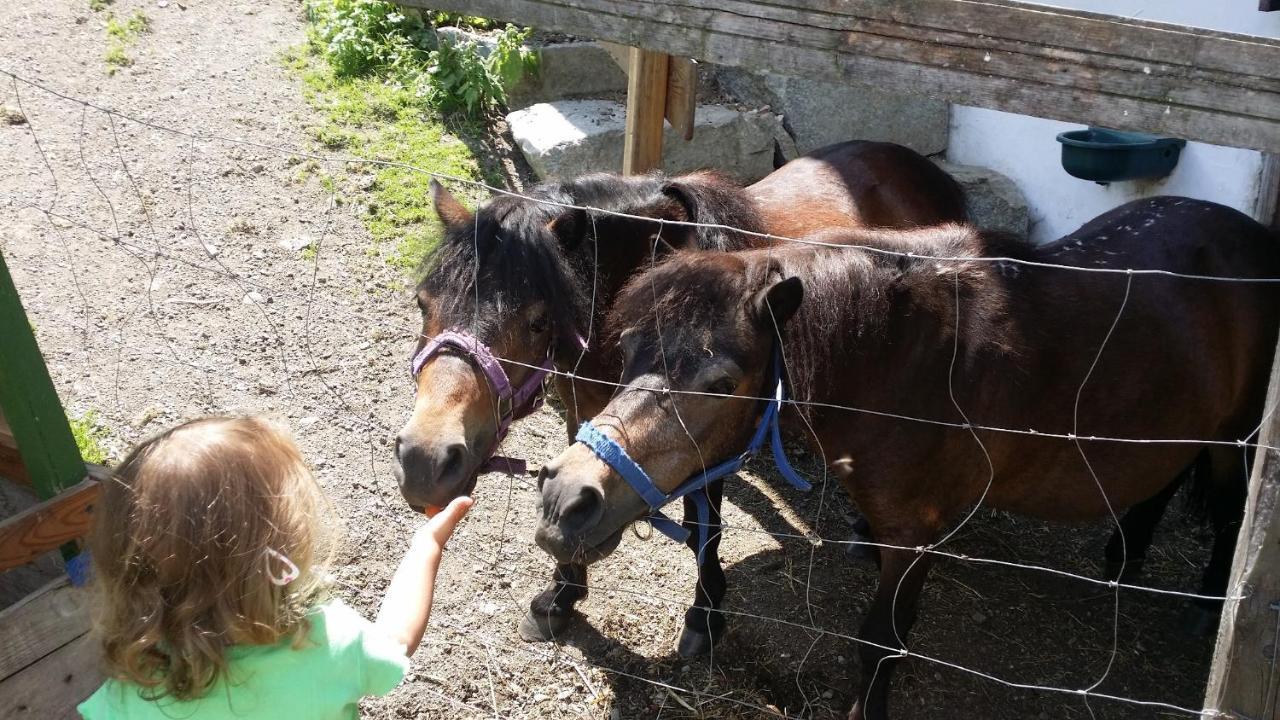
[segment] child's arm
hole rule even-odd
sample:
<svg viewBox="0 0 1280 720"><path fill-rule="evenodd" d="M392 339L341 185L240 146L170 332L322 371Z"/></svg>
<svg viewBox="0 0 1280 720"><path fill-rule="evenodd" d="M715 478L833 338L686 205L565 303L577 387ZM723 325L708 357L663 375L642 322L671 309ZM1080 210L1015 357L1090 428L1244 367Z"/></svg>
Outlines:
<svg viewBox="0 0 1280 720"><path fill-rule="evenodd" d="M406 655L412 656L424 635L432 605L435 580L445 544L461 519L472 505L472 498L459 496L416 531L409 549L392 578L379 611L376 627L394 640L406 646Z"/></svg>

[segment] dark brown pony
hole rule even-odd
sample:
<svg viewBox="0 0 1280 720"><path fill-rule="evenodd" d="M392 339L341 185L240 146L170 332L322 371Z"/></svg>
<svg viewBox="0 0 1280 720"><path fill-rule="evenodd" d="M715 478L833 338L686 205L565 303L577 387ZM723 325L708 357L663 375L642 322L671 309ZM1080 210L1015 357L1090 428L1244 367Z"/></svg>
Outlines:
<svg viewBox="0 0 1280 720"><path fill-rule="evenodd" d="M908 232L850 232L820 235L821 241L863 245L891 252L796 245L731 253L682 252L636 278L618 298L610 324L620 335L625 358L622 389L592 422L626 450L664 492L703 467L741 452L761 410L755 399L765 393L775 346L782 349L791 396L803 402L784 411L784 424L828 461L882 543L910 549L938 543L974 503L1051 520L1076 521L1105 517L1156 495L1206 447L1212 456L1214 488L1234 492L1244 481L1244 452L1231 444L1255 437L1280 320L1280 285L1038 267L1022 261L1062 264L1089 270L1144 268L1215 277L1280 278L1280 245L1270 231L1237 211L1212 203L1167 197L1129 203L1042 248L1006 242L959 225ZM543 468L539 544L560 562L599 556L614 546L627 525L650 512L636 492L583 444L575 444ZM880 648L903 648L932 555L912 550L882 549L878 593L861 629L862 677L850 718L884 718L895 655ZM1197 440L1229 444L1128 443L1049 436ZM1032 435L972 428L1035 429Z"/></svg>
<svg viewBox="0 0 1280 720"><path fill-rule="evenodd" d="M425 261L426 273L416 292L423 319L418 348L446 328L464 327L500 357L512 385L521 385L534 367L550 356L557 371L575 373L586 381L554 376L553 384L565 408L566 431L571 438L581 419L594 416L606 403L613 387L589 380L616 381L622 363L615 344L600 336L604 318L621 286L658 254L675 247L725 251L769 244L766 239L736 231L670 225L669 221L695 221L788 237L838 227L917 227L965 219L963 194L953 179L927 159L900 145L870 142L848 142L821 149L786 164L756 184L744 188L715 173L704 172L675 177L600 174L535 187L524 197L497 196L472 214L439 185L433 186L435 206L446 231L444 240ZM443 353L430 359L419 373L414 411L395 441L400 490L411 507L441 506L474 488L478 467L495 452L499 411L490 385L467 356ZM527 639L549 639L570 617L574 603L585 595L586 566L566 563L557 569L553 586L536 599L522 631ZM687 653L704 652L709 640L703 608L716 607L725 590L717 553L718 538L705 552L696 601L687 622L702 631L681 642ZM718 523L719 485L710 489L713 521ZM642 217L637 219L567 207L590 207ZM576 338L589 340L585 353Z"/></svg>

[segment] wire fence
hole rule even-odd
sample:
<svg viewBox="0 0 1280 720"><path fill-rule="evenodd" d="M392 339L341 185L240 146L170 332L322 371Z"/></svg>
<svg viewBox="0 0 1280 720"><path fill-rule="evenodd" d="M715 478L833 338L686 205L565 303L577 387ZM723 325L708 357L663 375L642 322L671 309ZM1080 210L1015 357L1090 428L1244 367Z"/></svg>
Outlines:
<svg viewBox="0 0 1280 720"><path fill-rule="evenodd" d="M217 404L213 390L220 367L207 355L181 353L152 293L166 262L232 285L259 319L273 363L284 383L278 391L292 403L323 397L333 402L336 419L363 435L369 454L368 489L380 486L377 464L380 442L394 431L372 411L379 400L354 398L328 383L323 362L325 338L315 336L313 324L322 254L336 252L328 237L338 214L335 197L320 208L320 230L314 241L309 277L303 287L284 290L276 280L227 261L201 230L195 211L193 168L198 145L243 148L334 165L358 164L406 169L455 183L562 208L643 220L650 218L593 207L554 202L469 180L381 159L319 153L300 147L199 132L148 120L73 96L0 67L26 123L26 128L49 184L48 191L5 198L10 207L40 213L61 245L80 308L82 333L87 341L93 330L91 303L82 281L93 273L75 269L76 254L63 231L76 230L103 240L135 262L146 277L145 296L120 324L122 328L138 314L149 318L164 347L145 350L150 361L194 372L210 406ZM820 463L818 513L789 532L726 522L713 527L718 532L762 535L775 542L808 545L804 595L807 621L801 622L734 609L722 610L725 615L775 626L777 633L802 632L812 638L811 651L823 637L864 646L978 678L1003 687L1077 699L1092 717L1091 700L1179 715L1233 717L1219 710L1126 696L1101 690L1121 650L1120 623L1121 591L1202 601L1244 598L1241 588L1232 588L1226 597L1106 580L1061 568L944 549L982 508L981 500L942 539L929 545L908 547L833 536L820 530L827 502L826 462ZM1106 668L1093 680L1072 688L1011 679L996 672L909 650L907 644L881 645L821 625L809 595L818 549L825 546L897 549L968 564L1046 575L1105 589L1114 599ZM1091 367L1076 392L1075 425L1069 433L971 423L950 389L961 422L804 400L787 400L794 405L968 431L985 456L987 449L979 432L1040 437L1074 443L1108 507L1110 519L1118 529L1119 519L1090 464L1085 443L1217 446L1280 451L1257 441L1258 432L1276 409L1270 407L1253 433L1233 441L1209 438L1156 438L1091 435L1078 426L1080 397L1125 311L1135 277L1162 276L1187 282L1274 283L1280 278L1216 277L1145 268L1080 267L1019 259L932 256L862 245L840 245L752 232L723 225L665 220L664 225L731 230L775 242L838 247L848 251L899 255L945 263L985 261L1025 265L1058 271L1113 274L1125 278L1125 293ZM584 663L555 648L514 643L487 628L452 627L475 642L466 651L484 650L487 692L480 699L456 698L428 684L427 691L459 709L485 716L502 717L495 658L507 654L572 668L595 700L600 698L587 669L645 684L672 702L673 710L699 715L722 703L767 715L792 716L787 712L724 693L673 684L601 662ZM151 205L118 132L124 125L144 129L184 148L185 178L174 183L185 200L184 244L174 246L148 209ZM43 140L40 124L21 104L31 92L78 109L78 162L93 190L107 208L106 223L62 202L63 184ZM505 561L503 545L525 541L509 534L515 489L533 490L530 479L512 476L498 531L499 544L490 558L459 542L451 544L451 553L474 560L486 575L500 582L518 576L537 583L547 575ZM85 155L86 121L106 119L116 173L107 178L93 170L95 159ZM593 592L640 598L678 612L689 603L648 590L594 581ZM303 307L302 329L291 342L268 306L273 299L296 301ZM119 405L121 355L142 352L129 346L121 330L114 335L116 398ZM417 338L420 329L407 314L385 326L396 337ZM828 703L829 698L811 697L801 682L804 660L794 672L807 714ZM138 207L142 223L124 223L116 208L122 194ZM371 495L385 522L404 525L404 514L393 512L380 492ZM553 368L552 375L621 389L624 385ZM196 305L223 302L171 297L164 302ZM321 386L311 397L295 385L305 379ZM525 604L508 581L507 594L514 609ZM352 593L368 592L365 586L341 580ZM989 456L988 491L996 476ZM696 391L670 390L691 395L714 395ZM951 365L960 351L958 332ZM512 366L535 367L504 358ZM956 313L960 300L957 278Z"/></svg>

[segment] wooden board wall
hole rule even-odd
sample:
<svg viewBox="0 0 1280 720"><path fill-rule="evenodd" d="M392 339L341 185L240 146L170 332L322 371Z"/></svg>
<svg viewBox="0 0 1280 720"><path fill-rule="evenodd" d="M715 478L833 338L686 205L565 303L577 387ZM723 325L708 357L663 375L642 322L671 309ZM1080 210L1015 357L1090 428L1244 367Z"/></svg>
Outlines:
<svg viewBox="0 0 1280 720"><path fill-rule="evenodd" d="M927 95L953 102L1085 124L1162 133L1192 140L1280 153L1280 40L1227 33L1007 0L917 0L908 3L879 0L683 0L678 3L667 0L398 0L404 4L466 12L727 65Z"/></svg>

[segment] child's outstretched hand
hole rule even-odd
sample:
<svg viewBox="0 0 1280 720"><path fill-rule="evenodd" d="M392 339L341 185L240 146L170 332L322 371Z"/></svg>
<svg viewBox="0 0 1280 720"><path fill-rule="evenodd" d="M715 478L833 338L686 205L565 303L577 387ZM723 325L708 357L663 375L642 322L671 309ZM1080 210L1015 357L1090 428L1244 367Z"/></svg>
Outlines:
<svg viewBox="0 0 1280 720"><path fill-rule="evenodd" d="M452 501L444 508L435 512L427 523L416 531L415 542L429 542L442 551L453 533L457 525L470 509L474 502L472 498L465 496L460 496Z"/></svg>
<svg viewBox="0 0 1280 720"><path fill-rule="evenodd" d="M376 625L388 636L405 647L406 653L411 656L423 637L433 602L435 580L445 545L459 522L473 504L471 497L464 496L455 499L442 510L435 513L426 524L417 529L409 549L396 571L388 588L380 609Z"/></svg>

